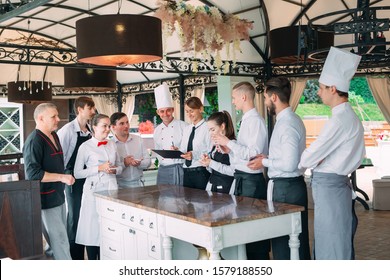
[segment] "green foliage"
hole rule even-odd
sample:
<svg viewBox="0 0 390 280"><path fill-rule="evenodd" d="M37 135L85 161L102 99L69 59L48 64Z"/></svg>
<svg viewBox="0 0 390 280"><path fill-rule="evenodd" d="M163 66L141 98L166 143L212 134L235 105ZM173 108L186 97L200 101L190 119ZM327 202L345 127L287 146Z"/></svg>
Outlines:
<svg viewBox="0 0 390 280"><path fill-rule="evenodd" d="M210 106L204 107L204 110L203 117L206 119L213 113L218 111L218 93L217 88L206 88L206 92L205 92L208 103L209 101Z"/></svg>
<svg viewBox="0 0 390 280"><path fill-rule="evenodd" d="M363 99L365 103L375 103L375 101L369 88L367 81L365 77L355 77L357 78L353 78L350 85L350 91L352 91L361 96Z"/></svg>
<svg viewBox="0 0 390 280"><path fill-rule="evenodd" d="M319 87L319 85L318 80L308 80L306 84L306 86L304 90L303 95L305 103L309 103L309 104L313 103L320 104L322 103L321 99L319 98L317 94Z"/></svg>
<svg viewBox="0 0 390 280"><path fill-rule="evenodd" d="M349 91L348 93L348 97L349 101L352 105L356 105L365 103L365 101L362 96L357 94L353 91Z"/></svg>
<svg viewBox="0 0 390 280"><path fill-rule="evenodd" d="M330 107L322 104L299 104L295 112L302 118L306 116L317 116L322 115L327 116L331 116L331 111Z"/></svg>
<svg viewBox="0 0 390 280"><path fill-rule="evenodd" d="M147 120L154 122L154 117L157 116L155 105L155 100L154 93L147 93L145 94L140 94L136 96L135 101L135 105L134 114L138 114L139 116L139 122L143 122ZM161 120L158 116L156 119L161 123Z"/></svg>

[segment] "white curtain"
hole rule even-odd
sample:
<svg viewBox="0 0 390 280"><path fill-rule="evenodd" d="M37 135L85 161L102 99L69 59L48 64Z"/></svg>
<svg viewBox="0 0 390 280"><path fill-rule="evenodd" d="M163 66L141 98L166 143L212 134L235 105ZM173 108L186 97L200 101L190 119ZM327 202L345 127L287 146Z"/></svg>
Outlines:
<svg viewBox="0 0 390 280"><path fill-rule="evenodd" d="M117 103L115 102L109 102L106 97L101 95L97 96L93 95L95 96L91 96L95 104L95 106L98 112L102 114L104 114L108 116L111 116L113 113L118 111Z"/></svg>
<svg viewBox="0 0 390 280"><path fill-rule="evenodd" d="M122 103L122 112L126 114L128 117L129 121L130 121L133 115L135 106L135 95L132 94L127 96L124 103Z"/></svg>
<svg viewBox="0 0 390 280"><path fill-rule="evenodd" d="M309 79L307 78L291 78L290 80L292 88L291 91L290 101L289 102L291 107L293 111L295 111L299 104L300 99L303 93L306 86L306 84Z"/></svg>
<svg viewBox="0 0 390 280"><path fill-rule="evenodd" d="M390 123L390 80L388 76L374 77L376 76L367 76L366 78L371 91L376 102L387 122Z"/></svg>

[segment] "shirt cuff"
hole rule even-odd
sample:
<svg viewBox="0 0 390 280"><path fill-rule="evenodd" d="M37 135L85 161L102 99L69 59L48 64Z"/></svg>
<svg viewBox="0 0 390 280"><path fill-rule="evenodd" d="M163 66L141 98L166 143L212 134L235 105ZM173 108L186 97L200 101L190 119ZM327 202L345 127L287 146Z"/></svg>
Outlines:
<svg viewBox="0 0 390 280"><path fill-rule="evenodd" d="M262 161L263 166L265 167L269 167L270 163L270 160L267 158L263 158Z"/></svg>

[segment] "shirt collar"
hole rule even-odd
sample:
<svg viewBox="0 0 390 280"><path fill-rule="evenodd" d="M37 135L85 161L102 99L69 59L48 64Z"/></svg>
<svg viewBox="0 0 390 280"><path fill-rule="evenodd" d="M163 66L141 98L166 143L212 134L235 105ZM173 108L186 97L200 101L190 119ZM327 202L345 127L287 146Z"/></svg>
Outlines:
<svg viewBox="0 0 390 280"><path fill-rule="evenodd" d="M127 142L123 142L119 140L116 136L117 135L113 135L112 139L113 139L115 143L121 142L119 143L125 143L129 142L133 140L133 138L131 134L130 133L126 141Z"/></svg>
<svg viewBox="0 0 390 280"><path fill-rule="evenodd" d="M278 113L276 117L276 121L280 120L281 119L285 116L289 114L291 111L292 113L292 108L290 107L288 107L282 110L282 111Z"/></svg>
<svg viewBox="0 0 390 280"><path fill-rule="evenodd" d="M198 122L196 126L192 124L195 128L196 129L202 125L204 122L205 124L205 119L203 119L199 122Z"/></svg>
<svg viewBox="0 0 390 280"><path fill-rule="evenodd" d="M332 108L332 115L338 114L345 110L348 106L350 106L348 102L344 102Z"/></svg>

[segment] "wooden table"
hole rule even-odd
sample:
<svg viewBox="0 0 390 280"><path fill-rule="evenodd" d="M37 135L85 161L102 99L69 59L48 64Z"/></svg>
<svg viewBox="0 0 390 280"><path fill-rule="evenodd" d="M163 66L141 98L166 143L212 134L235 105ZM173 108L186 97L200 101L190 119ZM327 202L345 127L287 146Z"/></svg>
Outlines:
<svg viewBox="0 0 390 280"><path fill-rule="evenodd" d="M238 197L231 195L216 193L178 186L159 185L147 187L96 193L99 205L107 201L115 202L114 207L100 207L99 214L108 209L112 212L117 211L116 215L125 224L131 221L137 225L144 224L146 219L142 218L139 222L135 221L139 215L139 210L157 214L157 226L152 223L145 227L148 228L152 227L158 234L161 244L153 245L153 250L161 246L161 259L172 259L172 237L207 248L211 259L220 259L220 251L224 248L240 245L239 259L246 259L246 253L244 244L286 235L290 236L291 259L299 259L299 241L298 236L301 231L301 213L304 207L281 203L274 203L246 197ZM135 216L127 213L133 213L138 212ZM131 227L129 231L135 233Z"/></svg>

